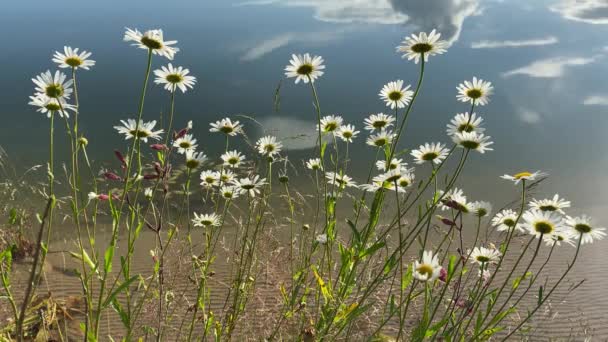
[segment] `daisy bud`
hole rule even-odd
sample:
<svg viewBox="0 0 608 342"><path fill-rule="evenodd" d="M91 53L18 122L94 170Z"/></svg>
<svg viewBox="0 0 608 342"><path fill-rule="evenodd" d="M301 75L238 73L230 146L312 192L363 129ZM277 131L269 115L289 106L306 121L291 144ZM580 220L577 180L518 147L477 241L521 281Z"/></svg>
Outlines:
<svg viewBox="0 0 608 342"><path fill-rule="evenodd" d="M121 163L124 166L126 166L126 161L123 155L120 151L116 150L114 150L114 152L117 158Z"/></svg>
<svg viewBox="0 0 608 342"><path fill-rule="evenodd" d="M157 151L162 151L167 150L167 146L163 144L154 144L150 145L150 148Z"/></svg>
<svg viewBox="0 0 608 342"><path fill-rule="evenodd" d="M81 137L78 139L78 143L82 146L86 146L88 145L88 141L85 137Z"/></svg>
<svg viewBox="0 0 608 342"><path fill-rule="evenodd" d="M113 180L117 181L121 180L120 176L119 176L112 172L105 172L104 175L105 178L109 180Z"/></svg>
<svg viewBox="0 0 608 342"><path fill-rule="evenodd" d="M183 129L176 133L174 133L174 140L176 140L183 137L188 133L188 129L186 128Z"/></svg>
<svg viewBox="0 0 608 342"><path fill-rule="evenodd" d="M445 282L446 282L447 278L447 272L445 268L441 268L439 277L438 278L440 281Z"/></svg>
<svg viewBox="0 0 608 342"><path fill-rule="evenodd" d="M104 201L109 199L109 196L106 194L100 194L96 197L100 200L103 200Z"/></svg>
<svg viewBox="0 0 608 342"><path fill-rule="evenodd" d="M155 174L146 174L142 177L147 180L157 179L159 176Z"/></svg>
<svg viewBox="0 0 608 342"><path fill-rule="evenodd" d="M437 215L437 218L444 224L448 226L453 226L457 224L453 221L447 218L443 217L439 215Z"/></svg>

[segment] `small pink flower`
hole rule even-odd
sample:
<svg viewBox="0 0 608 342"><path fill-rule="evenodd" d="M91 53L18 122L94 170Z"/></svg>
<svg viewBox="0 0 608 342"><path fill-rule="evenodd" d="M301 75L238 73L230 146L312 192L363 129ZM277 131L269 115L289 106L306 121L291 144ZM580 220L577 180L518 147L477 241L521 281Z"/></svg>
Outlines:
<svg viewBox="0 0 608 342"><path fill-rule="evenodd" d="M446 282L447 278L447 270L446 272L445 268L441 268L439 277L438 279L443 282Z"/></svg>
<svg viewBox="0 0 608 342"><path fill-rule="evenodd" d="M100 200L104 201L109 199L109 196L106 194L100 194L96 197Z"/></svg>
<svg viewBox="0 0 608 342"><path fill-rule="evenodd" d="M119 176L112 172L105 172L104 175L105 178L111 180L117 180L115 181L121 180L120 176Z"/></svg>
<svg viewBox="0 0 608 342"><path fill-rule="evenodd" d="M168 149L166 145L162 144L154 144L150 145L150 148L157 151L164 151Z"/></svg>
<svg viewBox="0 0 608 342"><path fill-rule="evenodd" d="M114 150L114 152L117 158L121 163L123 167L126 166L126 161L123 155L120 151L116 150Z"/></svg>

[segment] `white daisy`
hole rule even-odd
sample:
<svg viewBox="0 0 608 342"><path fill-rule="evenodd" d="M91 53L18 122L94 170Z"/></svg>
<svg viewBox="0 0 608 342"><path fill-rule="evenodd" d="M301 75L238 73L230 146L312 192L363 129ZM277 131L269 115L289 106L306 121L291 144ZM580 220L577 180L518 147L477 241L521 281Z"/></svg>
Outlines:
<svg viewBox="0 0 608 342"><path fill-rule="evenodd" d="M467 113L459 113L453 118L447 126L447 131L448 135L453 135L457 133L466 132L472 132L483 133L485 130L485 128L481 127L483 120L481 117L476 115L476 113L471 114Z"/></svg>
<svg viewBox="0 0 608 342"><path fill-rule="evenodd" d="M344 189L342 188L349 187L356 187L356 183L352 180L352 178L344 174L340 174L333 172L327 172L326 175L327 181L328 179L328 184L330 184L338 187Z"/></svg>
<svg viewBox="0 0 608 342"><path fill-rule="evenodd" d="M571 202L559 197L556 193L552 199L547 199L539 200L533 199L529 204L530 208L543 211L555 211L562 214L565 214L562 209L568 208L571 206Z"/></svg>
<svg viewBox="0 0 608 342"><path fill-rule="evenodd" d="M482 154L487 151L491 151L494 149L488 146L493 145L493 141L489 141L491 137L483 135L485 134L474 132L463 132L455 133L452 137L453 141L461 147L466 149L475 150Z"/></svg>
<svg viewBox="0 0 608 342"><path fill-rule="evenodd" d="M471 211L470 206L471 205L467 202L467 198L464 194L463 190L458 188L451 188L444 196L444 191L440 190L440 196L443 196L441 200L442 204L440 209L445 210L453 209L467 213Z"/></svg>
<svg viewBox="0 0 608 342"><path fill-rule="evenodd" d="M170 92L174 92L178 87L184 94L188 88L192 89L197 79L193 76L188 75L189 73L189 69L186 69L180 66L174 68L170 62L167 66L162 66L161 69L154 70L154 74L157 76L155 80L155 84L164 84L164 88Z"/></svg>
<svg viewBox="0 0 608 342"><path fill-rule="evenodd" d="M456 98L462 102L468 102L473 103L474 101L476 105L484 106L489 102L489 97L493 92L493 87L491 82L484 81L475 77L474 76L472 81L465 80L465 81L457 86L458 94Z"/></svg>
<svg viewBox="0 0 608 342"><path fill-rule="evenodd" d="M36 95L42 94L47 96L47 97L59 99L69 99L72 91L71 87L74 81L70 79L66 81L67 76L62 72L57 70L54 75L48 69L46 72L42 73L34 78L32 80L35 85Z"/></svg>
<svg viewBox="0 0 608 342"><path fill-rule="evenodd" d="M190 149L185 151L186 165L189 169L194 169L198 167L207 160L207 158L205 154L201 152L197 152L196 153L194 149Z"/></svg>
<svg viewBox="0 0 608 342"><path fill-rule="evenodd" d="M422 55L424 57L424 61L428 62L429 55L430 56L442 54L447 51L448 42L440 39L441 34L437 33L434 28L428 35L424 32L420 32L419 35L412 34L412 35L404 38L402 45L397 47L397 51L404 53L402 57L411 60L413 59L417 65Z"/></svg>
<svg viewBox="0 0 608 342"><path fill-rule="evenodd" d="M397 181L398 186L402 188L406 188L412 185L414 181L415 177L414 173L411 171L414 169L411 169L407 172L403 173L399 179Z"/></svg>
<svg viewBox="0 0 608 342"><path fill-rule="evenodd" d="M523 213L522 217L524 221L522 225L530 234L537 237L544 236L551 236L557 231L564 229L564 226L562 218L559 214L553 212L534 210L529 210Z"/></svg>
<svg viewBox="0 0 608 342"><path fill-rule="evenodd" d="M328 240L327 234L320 234L315 237L315 241L320 244L326 244Z"/></svg>
<svg viewBox="0 0 608 342"><path fill-rule="evenodd" d="M412 265L413 275L417 280L422 281L432 281L438 278L440 274L442 267L439 263L437 255L433 255L433 251L424 251L422 259L419 262L418 260L414 261Z"/></svg>
<svg viewBox="0 0 608 342"><path fill-rule="evenodd" d="M319 158L310 158L306 163L306 167L311 170L323 170L321 162Z"/></svg>
<svg viewBox="0 0 608 342"><path fill-rule="evenodd" d="M235 173L230 170L226 169L224 169L220 171L222 172L218 172L219 178L220 180L223 184L232 183L236 176Z"/></svg>
<svg viewBox="0 0 608 342"><path fill-rule="evenodd" d="M575 245L570 232L567 228L565 229L561 228L557 230L551 235L547 236L543 236L543 240L546 244L546 245L550 247L554 245L561 246L561 243L565 243L573 246ZM578 235L575 237L578 238Z"/></svg>
<svg viewBox="0 0 608 342"><path fill-rule="evenodd" d="M223 160L223 165L226 166L233 168L237 168L244 161L245 157L241 153L236 150L232 150L234 151L229 151L221 155L221 159Z"/></svg>
<svg viewBox="0 0 608 342"><path fill-rule="evenodd" d="M158 140L162 137L159 135L163 133L163 129L154 131L154 127L156 124L156 120L148 122L143 122L143 120L139 120L139 125L136 120L132 119L128 119L127 121L121 120L122 126L114 126L115 129L120 133L124 134L127 140L133 138L139 139L145 143L148 141L148 138Z"/></svg>
<svg viewBox="0 0 608 342"><path fill-rule="evenodd" d="M146 198L150 199L152 198L154 193L152 188L149 187L144 189L144 195Z"/></svg>
<svg viewBox="0 0 608 342"><path fill-rule="evenodd" d="M581 244L593 243L594 239L599 240L603 239L606 235L605 231L606 228L594 226L590 217L583 215L579 217L572 217L568 216L564 219L564 223L567 227L568 235L574 240L581 238Z"/></svg>
<svg viewBox="0 0 608 342"><path fill-rule="evenodd" d="M366 142L368 145L378 147L383 147L392 143L392 141L395 135L390 131L385 130L381 130L380 132L369 136Z"/></svg>
<svg viewBox="0 0 608 342"><path fill-rule="evenodd" d="M210 170L206 170L200 173L200 179L203 181L200 183L204 188L209 189L216 187L219 185L220 177L219 172Z"/></svg>
<svg viewBox="0 0 608 342"><path fill-rule="evenodd" d="M524 180L527 181L534 181L542 177L548 176L548 174L540 171L535 171L537 172L532 173L525 171L512 175L508 175L506 174L500 177L500 178L513 181L516 186L520 181Z"/></svg>
<svg viewBox="0 0 608 342"><path fill-rule="evenodd" d="M385 113L380 113L376 114L373 114L364 120L365 125L365 129L370 131L381 130L387 129L387 128L392 126L395 120L394 116L383 114Z"/></svg>
<svg viewBox="0 0 608 342"><path fill-rule="evenodd" d="M290 65L285 66L285 73L286 77L291 78L295 77L295 83L297 84L301 79L304 83L313 82L325 73L322 70L326 68L322 63L324 62L323 58L319 56L314 56L312 57L307 53L303 55L292 54L292 58L290 61Z"/></svg>
<svg viewBox="0 0 608 342"><path fill-rule="evenodd" d="M230 118L224 118L220 120L209 124L211 125L210 132L220 132L231 136L235 136L240 133L242 133L243 126L237 121L232 122Z"/></svg>
<svg viewBox="0 0 608 342"><path fill-rule="evenodd" d="M383 189L391 191L395 190L395 186L394 182L385 182L380 180L380 181L376 179L373 179L371 184L363 184L359 186L359 188L365 191L370 192L375 192L381 189ZM406 192L406 190L400 186L397 186L396 191L401 193Z"/></svg>
<svg viewBox="0 0 608 342"><path fill-rule="evenodd" d="M35 96L30 96L30 100L29 104L33 106L38 107L37 111L47 115L50 119L51 113L58 113L62 118L64 114L69 118L68 110L75 111L76 109L74 105L69 104L62 98L51 98L43 94L38 94ZM60 109L63 108L63 111Z"/></svg>
<svg viewBox="0 0 608 342"><path fill-rule="evenodd" d="M443 143L425 143L424 145L420 145L419 148L411 151L411 155L414 157L416 164L422 164L426 162L432 162L436 164L440 164L448 155L448 151Z"/></svg>
<svg viewBox="0 0 608 342"><path fill-rule="evenodd" d="M399 168L405 168L407 165L402 159L392 158L389 164L388 170L387 169L385 160L380 160L376 162L376 166L379 171L386 171L394 169Z"/></svg>
<svg viewBox="0 0 608 342"><path fill-rule="evenodd" d="M91 55L91 53L86 51L78 52L78 48L73 49L73 48L64 45L64 53L57 51L54 53L52 61L58 64L59 68L72 68L76 69L81 68L87 70L91 67L95 65L95 61L88 59Z"/></svg>
<svg viewBox="0 0 608 342"><path fill-rule="evenodd" d="M518 218L518 214L514 211L510 209L504 209L495 215L492 220L492 225L496 227L497 231L508 231L514 228L520 232L524 232L524 230L519 223L516 226L516 222Z"/></svg>
<svg viewBox="0 0 608 342"><path fill-rule="evenodd" d="M276 137L272 136L265 136L261 138L256 142L256 147L259 153L263 155L272 156L280 152L282 148L282 142L277 141Z"/></svg>
<svg viewBox="0 0 608 342"><path fill-rule="evenodd" d="M194 139L192 134L186 134L173 142L173 147L178 148L177 152L181 154L183 154L190 150L194 150L198 147L196 138Z"/></svg>
<svg viewBox="0 0 608 342"><path fill-rule="evenodd" d="M481 217L487 216L492 211L492 207L491 203L483 201L476 201L469 204L469 208L471 212L475 214L476 216Z"/></svg>
<svg viewBox="0 0 608 342"><path fill-rule="evenodd" d="M171 46L177 43L177 41L164 41L163 31L159 29L145 31L143 34L136 29L127 28L123 40L135 42L131 45L144 49L149 50L154 54L166 57L170 60L173 60L174 56L179 50L179 48Z"/></svg>
<svg viewBox="0 0 608 342"><path fill-rule="evenodd" d="M235 186L231 185L227 187L226 185L221 187L220 192L223 198L227 200L231 200L237 198L239 195L239 191L235 191Z"/></svg>
<svg viewBox="0 0 608 342"><path fill-rule="evenodd" d="M246 178L236 179L231 182L241 194L249 194L249 196L254 197L260 193L260 189L266 182L265 178L260 179L259 175L255 175L252 179L251 177Z"/></svg>
<svg viewBox="0 0 608 342"><path fill-rule="evenodd" d="M346 124L348 125L340 126L340 128L333 134L335 134L339 137L345 142L352 143L354 138L361 132L356 130L355 131L355 126L351 124Z"/></svg>
<svg viewBox="0 0 608 342"><path fill-rule="evenodd" d="M220 216L214 213L208 214L201 214L193 213L194 217L192 221L195 227L199 227L218 226L221 224L221 220Z"/></svg>
<svg viewBox="0 0 608 342"><path fill-rule="evenodd" d="M379 94L381 99L386 102L386 105L392 109L399 108L403 108L408 105L412 98L414 92L410 90L410 85L407 85L404 89L403 86L404 80L397 80L388 83L384 85Z"/></svg>
<svg viewBox="0 0 608 342"><path fill-rule="evenodd" d="M472 263L478 263L482 265L486 265L492 263L496 263L500 260L501 254L497 249L491 249L483 247L475 247L471 253L470 257Z"/></svg>
<svg viewBox="0 0 608 342"><path fill-rule="evenodd" d="M320 121L321 131L324 133L330 133L335 131L339 129L341 126L343 122L343 118L341 116L335 115L330 115L323 117Z"/></svg>

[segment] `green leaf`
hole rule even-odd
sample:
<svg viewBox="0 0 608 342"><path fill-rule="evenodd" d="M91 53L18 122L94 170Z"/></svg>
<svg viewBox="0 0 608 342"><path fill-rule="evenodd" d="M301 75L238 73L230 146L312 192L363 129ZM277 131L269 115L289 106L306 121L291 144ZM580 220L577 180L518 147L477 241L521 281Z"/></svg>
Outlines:
<svg viewBox="0 0 608 342"><path fill-rule="evenodd" d="M374 252L383 247L387 244L384 243L386 242L380 241L361 252L359 255L360 258L364 258L365 256L373 254Z"/></svg>
<svg viewBox="0 0 608 342"><path fill-rule="evenodd" d="M112 243L106 250L104 254L104 270L105 274L109 274L111 272L112 268L112 263L115 247Z"/></svg>

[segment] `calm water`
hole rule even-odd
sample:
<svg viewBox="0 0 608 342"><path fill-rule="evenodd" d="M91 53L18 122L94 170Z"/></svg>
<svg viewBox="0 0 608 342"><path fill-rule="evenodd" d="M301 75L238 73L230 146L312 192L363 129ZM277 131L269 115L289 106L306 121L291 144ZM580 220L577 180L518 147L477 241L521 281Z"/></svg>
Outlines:
<svg viewBox="0 0 608 342"><path fill-rule="evenodd" d="M495 152L473 156L461 181L470 198L505 202L516 196L516 189L497 176L526 170L543 170L551 175L540 192L549 196L556 192L573 202L572 214L586 213L608 223L608 194L605 190L608 154L602 152L608 140L608 84L604 81L608 65L608 46L604 46L608 27L608 3L596 0L571 1L385 0L342 0L166 1L44 2L23 0L4 4L0 18L2 53L0 57L2 76L0 142L20 168L45 161L48 120L26 104L33 87L29 78L54 66L50 60L53 51L68 45L92 51L97 64L91 71L80 72L81 129L89 139L92 157L100 163L113 159L112 150L126 146L112 128L119 120L134 116L145 65L145 52L121 42L125 26L142 29L163 28L167 39L176 39L181 50L173 63L188 67L199 82L193 91L177 96L177 126L194 119L194 131L208 155L216 155L220 137L206 136L209 121L236 114L252 115L279 138L314 134L314 114L308 88L286 81L282 86L280 112L273 111L274 91L292 52L320 54L326 59L326 73L318 82L323 112L340 114L362 129L361 120L369 114L388 110L376 95L384 83L398 78L414 84L419 67L401 59L394 49L406 34L437 28L452 44L447 54L432 58L402 146L412 148L427 141L448 141L444 126L455 113L467 111L467 106L455 100L455 86L474 75L494 82L495 93L490 104L477 110L486 120L487 133L493 137ZM151 85L143 118L151 120L168 109L168 95L161 87ZM286 140L292 160L312 156L313 137ZM374 155L361 137L354 147L353 161L358 167ZM603 281L594 280L592 275L608 271L602 262L588 269L589 289L608 289ZM584 258L599 260L606 257L605 245L595 245L585 251ZM250 124L253 139L264 132ZM154 69L168 60L155 57ZM354 174L361 177L364 169Z"/></svg>

